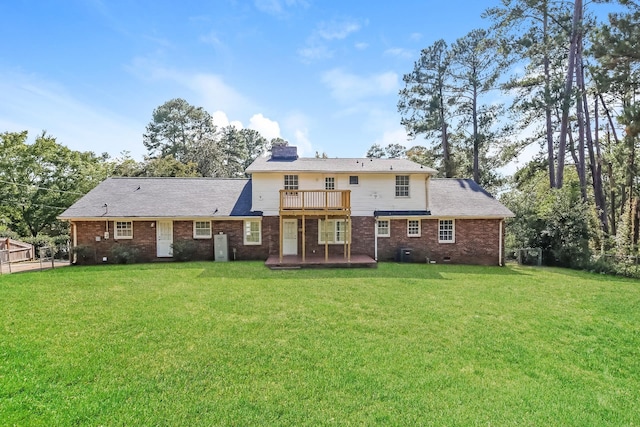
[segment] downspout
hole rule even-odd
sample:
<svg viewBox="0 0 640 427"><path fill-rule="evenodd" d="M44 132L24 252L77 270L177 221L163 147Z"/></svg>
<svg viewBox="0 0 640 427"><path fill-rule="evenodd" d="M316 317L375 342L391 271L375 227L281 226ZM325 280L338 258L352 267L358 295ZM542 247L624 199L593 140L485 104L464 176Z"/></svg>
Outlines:
<svg viewBox="0 0 640 427"><path fill-rule="evenodd" d="M70 221L71 226L72 230L72 247L74 250L77 246L77 227L75 223L76 222ZM73 250L72 252L74 256L70 257L70 262L72 259L73 263L77 262L77 251Z"/></svg>
<svg viewBox="0 0 640 427"><path fill-rule="evenodd" d="M374 223L374 258L377 263L378 260L378 229L377 222L378 222L377 218L375 218Z"/></svg>
<svg viewBox="0 0 640 427"><path fill-rule="evenodd" d="M503 266L503 247L502 249L503 243L503 226L504 220L499 221L499 266Z"/></svg>

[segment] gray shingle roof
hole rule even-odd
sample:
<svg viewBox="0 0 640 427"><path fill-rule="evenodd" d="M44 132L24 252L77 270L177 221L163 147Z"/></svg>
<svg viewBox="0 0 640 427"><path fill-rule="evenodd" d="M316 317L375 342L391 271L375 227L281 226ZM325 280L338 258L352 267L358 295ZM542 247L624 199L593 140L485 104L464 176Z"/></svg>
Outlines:
<svg viewBox="0 0 640 427"><path fill-rule="evenodd" d="M512 212L498 201L490 194L471 179L456 179L449 178L445 179L432 179L429 190L430 208L432 216L445 217L491 217L502 218L515 216Z"/></svg>
<svg viewBox="0 0 640 427"><path fill-rule="evenodd" d="M301 158L289 161L277 160L272 160L268 157L259 157L246 169L246 173L265 172L317 172L324 173L331 172L346 173L350 172L357 173L385 173L414 172L435 174L436 170L405 159L333 158L321 159L323 158Z"/></svg>
<svg viewBox="0 0 640 427"><path fill-rule="evenodd" d="M97 186L59 216L62 219L87 218L109 218L140 217L151 218L174 217L183 218L206 217L254 216L262 213L251 211L251 181L246 179L177 178L109 178Z"/></svg>

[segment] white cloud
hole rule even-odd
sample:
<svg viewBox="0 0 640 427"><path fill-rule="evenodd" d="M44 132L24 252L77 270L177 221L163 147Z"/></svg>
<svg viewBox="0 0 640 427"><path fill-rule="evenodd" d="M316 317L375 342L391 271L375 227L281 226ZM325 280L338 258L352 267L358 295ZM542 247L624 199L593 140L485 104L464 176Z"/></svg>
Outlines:
<svg viewBox="0 0 640 427"><path fill-rule="evenodd" d="M412 50L403 48L391 48L384 51L384 55L391 56L393 56L405 59L410 59L414 57L414 54Z"/></svg>
<svg viewBox="0 0 640 427"><path fill-rule="evenodd" d="M414 41L418 41L422 40L423 36L421 33L417 32L414 32L410 34L410 40Z"/></svg>
<svg viewBox="0 0 640 427"><path fill-rule="evenodd" d="M0 71L0 114L2 131L16 132L25 130L29 131L30 139L45 130L61 144L78 151L92 151L98 154L108 152L114 156L125 150L130 152L134 157L141 158L144 150L142 136L146 123L136 122L129 117L110 111L106 111L79 99L58 83L46 80L30 75Z"/></svg>
<svg viewBox="0 0 640 427"><path fill-rule="evenodd" d="M369 46L369 44L364 42L358 42L354 44L354 47L359 50L364 50L368 48Z"/></svg>
<svg viewBox="0 0 640 427"><path fill-rule="evenodd" d="M202 106L208 111L223 110L234 115L238 115L249 109L256 109L254 103L225 82L221 76L209 73L193 73L171 68L165 67L148 58L135 58L127 69L142 80L156 80L173 82L179 86L190 91L189 102L195 105Z"/></svg>
<svg viewBox="0 0 640 427"><path fill-rule="evenodd" d="M394 72L386 72L363 77L355 74L345 72L341 69L337 68L324 73L322 77L322 81L330 90L333 97L342 102L351 102L365 98L371 97L388 95L398 90L398 75Z"/></svg>
<svg viewBox="0 0 640 427"><path fill-rule="evenodd" d="M321 22L318 24L306 41L306 45L297 51L303 62L308 63L317 60L331 58L333 55L333 50L329 48L328 44L332 42L342 40L346 38L351 34L359 31L362 25L359 21L346 19Z"/></svg>
<svg viewBox="0 0 640 427"><path fill-rule="evenodd" d="M398 127L384 131L381 136L374 141L374 144L378 144L384 147L390 144L400 144L406 147L410 147L412 145L407 135L406 131L404 127L398 126Z"/></svg>
<svg viewBox="0 0 640 427"><path fill-rule="evenodd" d="M302 157L303 156L308 157L312 156L314 152L313 153L312 145L309 139L308 134L308 129L298 129L294 131L295 144L291 145L294 145L298 147L298 155Z"/></svg>
<svg viewBox="0 0 640 427"><path fill-rule="evenodd" d="M298 50L298 54L301 58L303 62L308 63L318 60L327 59L333 57L333 51L329 50L328 46L322 45L316 46L309 46L299 49Z"/></svg>
<svg viewBox="0 0 640 427"><path fill-rule="evenodd" d="M305 0L255 0L254 4L258 10L271 15L279 17L285 17L287 14L287 9L295 7L307 7L309 3Z"/></svg>
<svg viewBox="0 0 640 427"><path fill-rule="evenodd" d="M361 24L354 20L348 20L334 20L326 22L321 22L316 29L315 34L325 40L341 40L346 38L350 34L356 32L361 29Z"/></svg>
<svg viewBox="0 0 640 427"><path fill-rule="evenodd" d="M259 113L252 116L249 123L248 127L257 131L268 140L275 138L281 137L280 131L280 127L277 121L274 121L264 117L262 113Z"/></svg>

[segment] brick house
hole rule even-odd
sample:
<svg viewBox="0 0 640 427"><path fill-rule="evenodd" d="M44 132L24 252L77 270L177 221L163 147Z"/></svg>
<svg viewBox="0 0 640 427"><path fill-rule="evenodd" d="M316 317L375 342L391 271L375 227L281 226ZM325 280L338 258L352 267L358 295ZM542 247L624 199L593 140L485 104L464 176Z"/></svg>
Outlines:
<svg viewBox="0 0 640 427"><path fill-rule="evenodd" d="M340 260L344 263L400 260L416 262L445 262L471 264L502 265L504 249L504 219L514 215L472 180L432 178L436 171L405 159L335 159L299 158L295 147L275 147L271 156L257 158L246 170L251 179L181 178L108 178L58 217L70 221L73 245L89 248L92 256L76 262L110 262L111 249L118 244L138 248L140 262L172 258L172 246L178 242L191 242L196 248L194 258L204 260L267 260L273 265L314 262L322 264Z"/></svg>

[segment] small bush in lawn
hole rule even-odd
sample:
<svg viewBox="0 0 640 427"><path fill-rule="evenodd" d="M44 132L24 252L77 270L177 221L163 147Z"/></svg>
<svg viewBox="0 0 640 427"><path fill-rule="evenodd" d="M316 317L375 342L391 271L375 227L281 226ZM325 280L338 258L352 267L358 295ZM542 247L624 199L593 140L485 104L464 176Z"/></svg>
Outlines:
<svg viewBox="0 0 640 427"><path fill-rule="evenodd" d="M113 247L110 252L112 258L115 263L122 264L126 264L135 263L139 252L137 248L119 244Z"/></svg>
<svg viewBox="0 0 640 427"><path fill-rule="evenodd" d="M195 242L188 240L178 241L172 244L173 256L174 260L183 262L193 260L195 255L197 251L197 247Z"/></svg>

